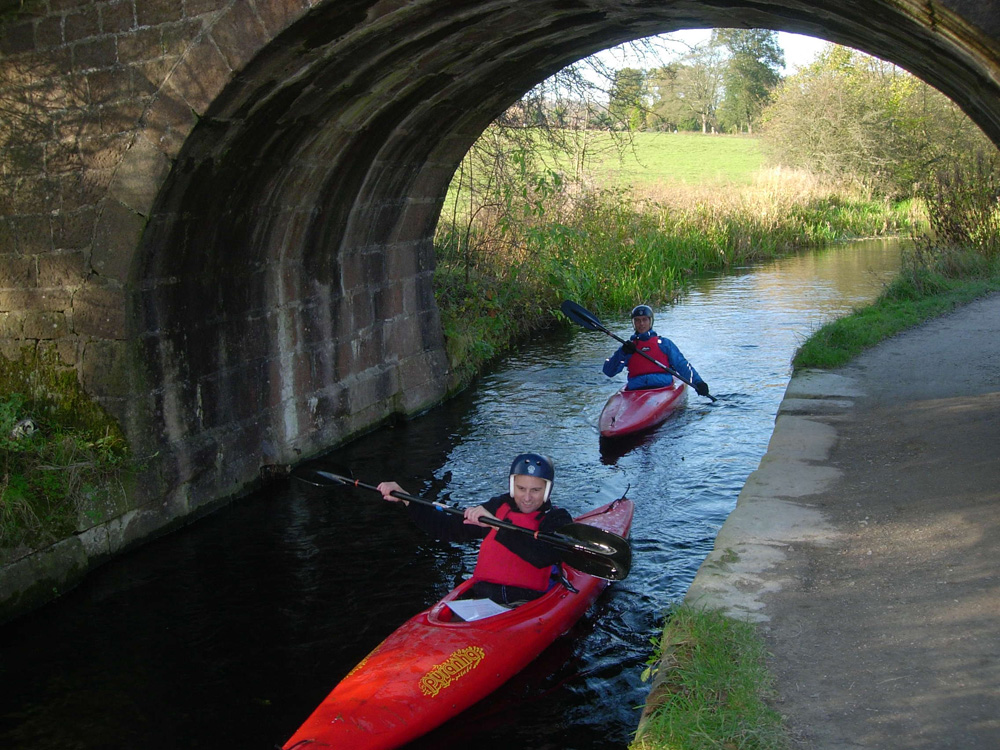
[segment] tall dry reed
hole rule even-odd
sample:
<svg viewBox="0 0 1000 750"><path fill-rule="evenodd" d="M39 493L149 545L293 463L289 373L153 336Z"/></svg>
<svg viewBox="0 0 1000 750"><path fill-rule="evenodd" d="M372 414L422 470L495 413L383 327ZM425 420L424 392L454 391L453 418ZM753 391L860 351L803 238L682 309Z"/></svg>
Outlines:
<svg viewBox="0 0 1000 750"><path fill-rule="evenodd" d="M683 292L686 279L697 274L771 258L799 249L850 237L882 236L907 231L913 218L912 207L856 194L845 194L804 174L785 170L762 173L752 186L664 187L641 194L567 184L542 196L530 195L523 207L503 206L503 210L480 210L476 222L440 223L436 239L437 291L453 366L466 379L523 333L550 323L561 299L570 298L599 311L627 309L641 300L654 305L669 302Z"/></svg>

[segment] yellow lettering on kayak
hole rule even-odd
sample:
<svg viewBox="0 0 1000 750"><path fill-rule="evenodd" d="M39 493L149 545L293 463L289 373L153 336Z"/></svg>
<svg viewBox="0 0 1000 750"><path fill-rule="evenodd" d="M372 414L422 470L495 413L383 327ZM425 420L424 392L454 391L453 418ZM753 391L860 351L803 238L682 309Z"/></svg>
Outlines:
<svg viewBox="0 0 1000 750"><path fill-rule="evenodd" d="M433 697L476 667L485 657L485 653L482 648L474 646L461 649L454 652L442 663L434 666L420 681L421 690L425 696Z"/></svg>

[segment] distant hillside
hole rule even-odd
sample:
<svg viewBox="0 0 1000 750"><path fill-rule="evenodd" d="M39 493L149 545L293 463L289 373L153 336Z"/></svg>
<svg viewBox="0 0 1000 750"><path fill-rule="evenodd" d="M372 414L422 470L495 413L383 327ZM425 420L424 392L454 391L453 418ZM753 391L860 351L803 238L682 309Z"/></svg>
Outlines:
<svg viewBox="0 0 1000 750"><path fill-rule="evenodd" d="M743 185L751 183L755 174L763 167L763 159L757 139L745 136L707 135L692 133L661 133L644 132L633 134L631 148L620 157L608 133L592 133L587 144L587 166L593 180L599 184L640 185L653 185L666 183L705 184L734 184Z"/></svg>

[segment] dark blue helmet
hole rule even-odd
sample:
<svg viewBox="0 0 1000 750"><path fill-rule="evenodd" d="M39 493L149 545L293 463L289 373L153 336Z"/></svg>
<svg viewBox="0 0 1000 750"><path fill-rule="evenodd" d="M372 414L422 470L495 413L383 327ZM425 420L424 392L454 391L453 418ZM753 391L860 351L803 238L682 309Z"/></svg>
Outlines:
<svg viewBox="0 0 1000 750"><path fill-rule="evenodd" d="M544 497L548 501L554 479L554 465L551 458L537 453L525 453L516 456L511 464L509 482L509 492L513 497L514 487L514 476L521 475L539 477L546 481Z"/></svg>
<svg viewBox="0 0 1000 750"><path fill-rule="evenodd" d="M643 304L637 306L632 309L630 318L634 318L640 316L649 316L651 325L654 318L653 309L647 305Z"/></svg>

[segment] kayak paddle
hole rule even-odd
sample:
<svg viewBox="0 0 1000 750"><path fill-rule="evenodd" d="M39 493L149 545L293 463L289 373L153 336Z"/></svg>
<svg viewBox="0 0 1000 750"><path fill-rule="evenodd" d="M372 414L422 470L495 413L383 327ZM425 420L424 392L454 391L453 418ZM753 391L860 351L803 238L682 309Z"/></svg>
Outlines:
<svg viewBox="0 0 1000 750"><path fill-rule="evenodd" d="M481 522L486 525L528 534L563 551L562 559L573 568L589 575L611 581L624 580L630 571L631 561L631 549L627 540L615 534L586 524L572 523L563 526L553 533L539 533L499 519L482 518ZM351 486L378 492L378 487L327 471L308 467L299 467L291 472L292 477L318 487ZM391 495L399 499L432 507L440 511L464 516L464 510L456 507L395 491Z"/></svg>
<svg viewBox="0 0 1000 750"><path fill-rule="evenodd" d="M596 316L581 306L569 300L565 300L561 305L560 309L567 318L587 329L600 331L612 337L622 344L626 343L626 340L621 338L606 328ZM641 351L636 349L636 353L664 369L667 372L694 389L694 385L675 370ZM705 395L714 403L717 399L709 394Z"/></svg>

